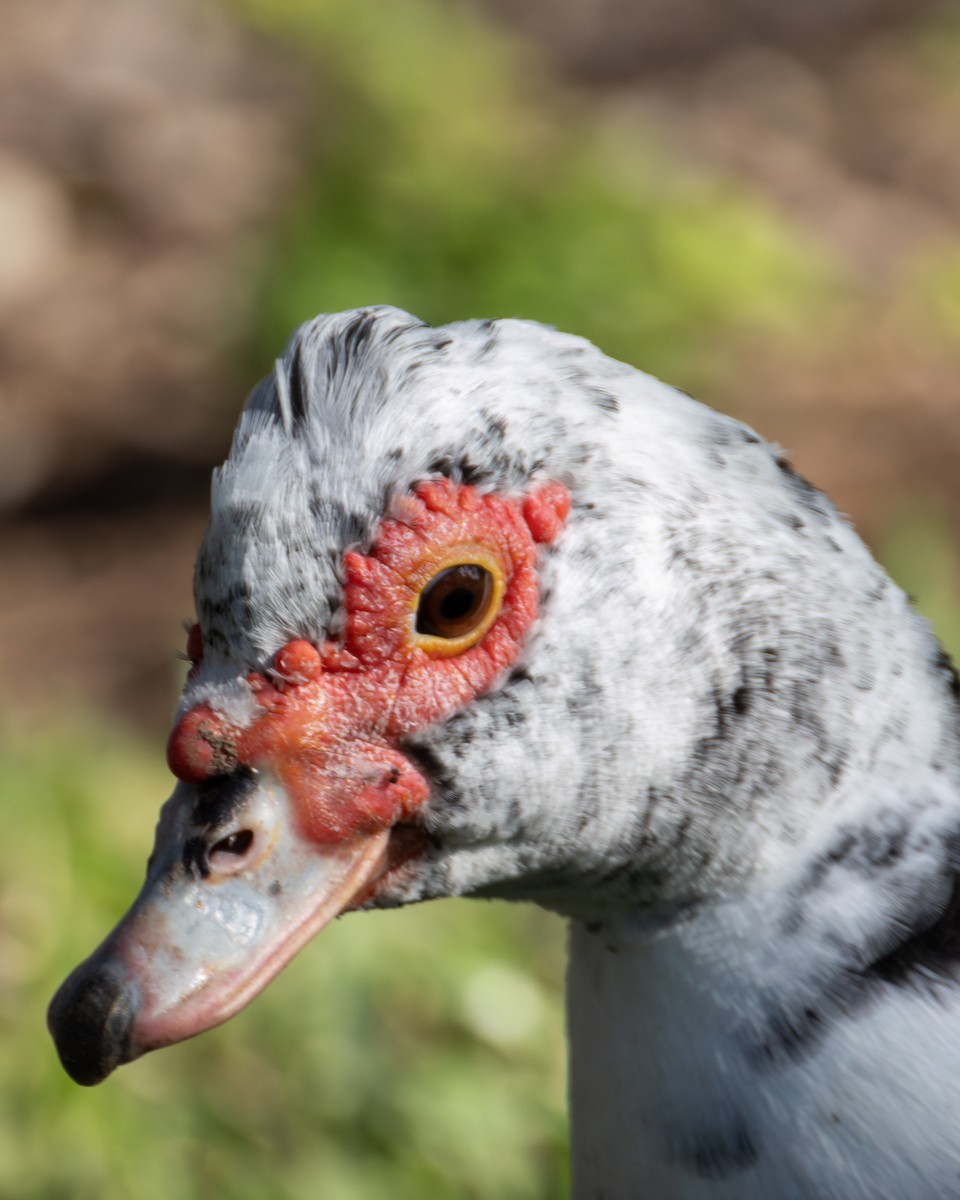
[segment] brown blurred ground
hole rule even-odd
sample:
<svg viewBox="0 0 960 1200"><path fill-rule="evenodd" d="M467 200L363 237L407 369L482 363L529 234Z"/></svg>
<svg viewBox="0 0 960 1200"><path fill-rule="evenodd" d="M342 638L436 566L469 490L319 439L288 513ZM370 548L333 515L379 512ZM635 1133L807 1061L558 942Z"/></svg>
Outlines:
<svg viewBox="0 0 960 1200"><path fill-rule="evenodd" d="M24 702L39 710L75 696L157 725L168 717L180 619L190 615L190 564L204 514L209 467L222 457L245 385L230 369L229 347L246 299L232 286L238 260L256 254L258 227L296 176L296 130L304 119L302 82L294 64L205 6L167 0L0 0L0 654ZM788 448L795 460L872 536L896 513L910 480L955 522L960 519L960 346L930 329L931 315L916 308L904 285L908 265L936 258L960 232L960 81L939 75L911 29L937 6L918 0L676 0L485 1L488 8L544 44L569 82L613 122L643 117L672 154L758 188L838 263L845 281L835 336L822 343L733 344L711 400L749 420Z"/></svg>
<svg viewBox="0 0 960 1200"><path fill-rule="evenodd" d="M0 644L5 669L29 703L76 697L160 721L168 714L180 620L191 613L190 564L201 524L210 466L224 454L236 398L227 381L224 347L240 317L231 268L247 250L247 240L294 172L289 128L298 104L288 65L206 5L156 0L5 0L0 5L0 463Z"/></svg>

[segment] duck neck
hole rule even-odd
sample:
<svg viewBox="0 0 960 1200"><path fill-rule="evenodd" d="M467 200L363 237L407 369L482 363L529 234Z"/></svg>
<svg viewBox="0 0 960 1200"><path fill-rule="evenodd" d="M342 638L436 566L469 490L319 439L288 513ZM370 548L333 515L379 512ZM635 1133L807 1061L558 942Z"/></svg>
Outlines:
<svg viewBox="0 0 960 1200"><path fill-rule="evenodd" d="M573 1200L593 1200L601 1196L616 1200L637 1195L641 1186L648 1195L675 1200L711 1195L704 1187L704 1166L715 1179L742 1173L755 1153L746 1127L739 1116L739 1103L728 1093L740 1090L733 1079L717 1071L735 1036L734 1023L725 1019L711 995L710 984L675 932L625 920L587 922L571 921L567 988L573 1187Z"/></svg>
<svg viewBox="0 0 960 1200"><path fill-rule="evenodd" d="M960 1103L959 1075L936 1048L952 1043L950 1006L960 1005L960 886L960 792L951 769L920 765L906 777L867 781L832 804L805 839L726 896L657 919L637 912L571 923L568 1007L575 1200L634 1197L639 1186L659 1200L704 1200L735 1195L740 1200L843 1200L881 1196L926 1200L942 1194L936 1138ZM904 1128L895 1096L925 1071L925 1089L936 1103L924 1114L922 1099L912 1098L920 1128ZM837 1162L850 1169L850 1184L836 1183ZM926 1176L912 1177L917 1162L930 1163ZM938 992L938 1005L930 1007L931 987Z"/></svg>

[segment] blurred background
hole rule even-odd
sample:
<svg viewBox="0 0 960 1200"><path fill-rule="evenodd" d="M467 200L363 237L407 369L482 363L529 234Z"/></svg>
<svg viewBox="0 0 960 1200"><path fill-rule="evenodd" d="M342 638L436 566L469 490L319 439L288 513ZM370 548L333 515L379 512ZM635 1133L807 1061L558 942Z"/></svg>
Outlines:
<svg viewBox="0 0 960 1200"><path fill-rule="evenodd" d="M241 399L300 321L322 310L389 301L435 323L468 316L522 315L562 326L755 425L840 504L955 652L960 642L960 4L912 0L400 0L385 5L319 0L0 0L0 658L6 682L0 713L1 790L6 837L0 843L0 1196L3 1200L203 1197L249 1200L560 1197L566 1192L561 922L530 909L454 902L339 921L228 1027L130 1066L91 1093L63 1076L43 1028L43 1008L60 978L111 926L138 887L158 805L170 789L161 752L177 688L193 553L205 520L209 471L224 456Z"/></svg>

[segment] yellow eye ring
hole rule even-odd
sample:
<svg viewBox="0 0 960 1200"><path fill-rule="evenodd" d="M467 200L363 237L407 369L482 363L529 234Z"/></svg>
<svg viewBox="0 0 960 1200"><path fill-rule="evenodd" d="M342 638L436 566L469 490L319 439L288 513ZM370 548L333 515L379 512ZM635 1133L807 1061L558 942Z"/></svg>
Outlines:
<svg viewBox="0 0 960 1200"><path fill-rule="evenodd" d="M502 568L498 560L481 546L462 546L453 548L439 560L426 564L420 579L415 581L411 609L412 637L415 645L434 657L452 657L476 645L491 627L499 612L505 588Z"/></svg>

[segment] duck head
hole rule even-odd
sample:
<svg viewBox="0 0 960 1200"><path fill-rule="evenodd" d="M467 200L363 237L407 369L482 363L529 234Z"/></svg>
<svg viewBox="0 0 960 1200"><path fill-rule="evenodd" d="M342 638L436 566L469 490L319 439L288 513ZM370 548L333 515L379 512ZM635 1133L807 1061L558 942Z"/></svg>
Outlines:
<svg viewBox="0 0 960 1200"><path fill-rule="evenodd" d="M162 810L143 890L114 932L63 984L50 1006L49 1024L66 1070L81 1084L97 1083L119 1064L220 1023L242 1008L320 928L344 911L460 894L531 899L576 918L635 908L670 914L722 894L797 838L849 759L867 694L845 665L877 684L890 646L861 637L861 613L900 603L848 525L753 432L570 337L524 322L471 322L436 330L390 308L319 318L298 331L275 370L250 396L227 461L214 476L211 519L194 574L198 621L190 636L191 666L167 749L176 787Z"/></svg>

